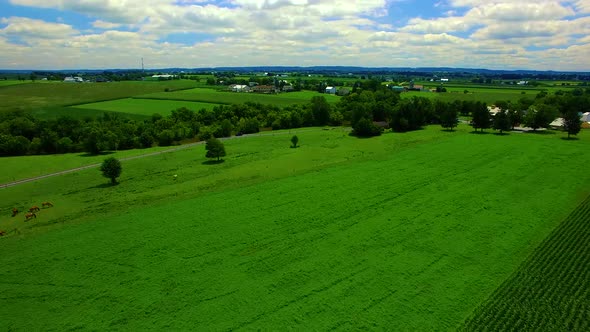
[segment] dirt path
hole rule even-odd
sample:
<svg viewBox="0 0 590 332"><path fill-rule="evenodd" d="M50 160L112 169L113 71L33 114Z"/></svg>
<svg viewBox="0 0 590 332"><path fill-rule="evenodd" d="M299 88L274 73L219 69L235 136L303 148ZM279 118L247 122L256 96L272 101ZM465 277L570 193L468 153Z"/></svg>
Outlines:
<svg viewBox="0 0 590 332"><path fill-rule="evenodd" d="M62 175L88 169L100 167L101 163L96 163L80 167L29 178L19 180L2 184L0 184L0 188L2 189L51 177ZM204 144L206 142L202 141L200 142L192 143L183 145L166 150L134 156L122 158L118 160L124 161L149 157L166 153L174 152L192 147L198 145ZM313 128L311 129L301 129L278 133L274 132L269 132L239 136L234 136L226 138L221 138L221 140L240 139L251 137L269 136L288 135L304 132L315 131L324 129ZM330 127L334 129L338 128L343 130L350 131L352 128L338 127Z"/></svg>

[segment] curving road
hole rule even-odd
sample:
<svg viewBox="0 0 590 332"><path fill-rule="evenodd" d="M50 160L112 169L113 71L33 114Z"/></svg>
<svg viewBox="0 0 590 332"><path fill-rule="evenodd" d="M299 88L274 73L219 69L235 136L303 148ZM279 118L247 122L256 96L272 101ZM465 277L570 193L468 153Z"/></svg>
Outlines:
<svg viewBox="0 0 590 332"><path fill-rule="evenodd" d="M80 167L57 172L10 182L4 184L0 184L0 188L4 189L10 187L51 177L67 174L87 169L100 167L101 163L92 164ZM204 140L199 142L186 144L173 148L161 151L123 158L118 159L122 161L144 158L189 148L198 145L205 144ZM278 133L274 132L251 134L240 136L234 136L226 138L221 138L221 140L238 139L250 137L286 135L319 130L324 130L324 129L313 128L311 129L301 129ZM348 127L329 127L333 129L337 128L341 128L344 130L349 131L352 129Z"/></svg>

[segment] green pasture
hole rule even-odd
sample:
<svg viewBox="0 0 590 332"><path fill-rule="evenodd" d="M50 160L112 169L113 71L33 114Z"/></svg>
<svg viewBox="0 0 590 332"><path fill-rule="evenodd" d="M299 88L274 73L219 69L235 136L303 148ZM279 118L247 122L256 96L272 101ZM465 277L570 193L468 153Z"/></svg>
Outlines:
<svg viewBox="0 0 590 332"><path fill-rule="evenodd" d="M587 148L590 132L581 132L579 140L562 140L563 133L494 135L472 134L466 125L451 133L432 126L420 131L363 139L351 137L342 129L327 130L311 129L297 131L301 148L289 148L291 132L283 131L266 136L233 138L225 141L227 156L222 164L207 164L203 145L176 152L124 162L120 185L112 186L93 169L0 190L0 228L10 232L1 239L0 327L5 330L154 330L329 330L447 330L456 328L499 286L580 201L589 194L590 178L585 167L590 161ZM45 201L52 201L56 207L40 210L37 219L24 223L24 216L9 217L11 207L27 208Z"/></svg>
<svg viewBox="0 0 590 332"><path fill-rule="evenodd" d="M241 104L247 102L253 102L266 104L270 104L278 106L286 106L294 104L300 104L309 103L312 97L317 96L323 96L331 103L335 103L339 100L339 96L317 93L319 92L305 91L274 94L242 93L214 90L216 89L198 88L193 89L163 93L154 93L138 96L138 98L147 99L157 99L174 100L193 101L206 103L227 104Z"/></svg>
<svg viewBox="0 0 590 332"><path fill-rule="evenodd" d="M3 87L12 85L16 85L32 83L32 82L28 80L24 81L18 80L0 80L0 87Z"/></svg>
<svg viewBox="0 0 590 332"><path fill-rule="evenodd" d="M170 100L139 99L133 98L125 98L127 99L122 99L86 104L73 106L72 108L79 109L87 109L114 112L128 113L149 116L155 113L158 113L164 116L170 115L173 110L184 107L194 111L199 111L202 109L212 110L217 104L197 102Z"/></svg>
<svg viewBox="0 0 590 332"><path fill-rule="evenodd" d="M64 106L53 106L51 107L45 107L34 110L30 112L37 118L46 120L49 119L55 119L62 116L66 116L77 119L94 119L102 116L108 111L97 109L83 108ZM142 121L149 118L151 115L146 115L138 113L133 113L128 112L122 111L124 112L112 111L107 112L116 114L121 118L127 118L139 121Z"/></svg>
<svg viewBox="0 0 590 332"><path fill-rule="evenodd" d="M60 106L68 106L78 104L125 98L141 94L151 93L159 91L184 89L194 87L196 82L188 80L172 80L174 81L150 82L134 81L99 83L66 83L62 82L42 83L34 83L4 86L0 87L0 110L4 111L21 110L27 111Z"/></svg>
<svg viewBox="0 0 590 332"><path fill-rule="evenodd" d="M106 158L112 156L118 158L130 157L171 149L175 147L152 147L154 148L128 150L112 152L107 152L100 155L90 155L86 153L73 153L53 155L39 155L12 157L1 157L3 171L0 175L0 184L43 175L84 166L100 163Z"/></svg>
<svg viewBox="0 0 590 332"><path fill-rule="evenodd" d="M413 96L425 97L431 99L437 99L448 102L451 102L455 100L478 101L482 101L489 105L493 104L497 101L510 101L515 104L522 97L534 98L540 91L527 89L505 89L483 88L447 88L447 92L443 93L438 93L426 91L413 91L403 92L401 95L402 98L410 98ZM467 93L463 92L466 90L468 91Z"/></svg>

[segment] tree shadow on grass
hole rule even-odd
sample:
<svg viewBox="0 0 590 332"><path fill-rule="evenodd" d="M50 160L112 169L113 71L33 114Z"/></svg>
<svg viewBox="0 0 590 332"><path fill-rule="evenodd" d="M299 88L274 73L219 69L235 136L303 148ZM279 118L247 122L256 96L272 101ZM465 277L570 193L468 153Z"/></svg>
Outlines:
<svg viewBox="0 0 590 332"><path fill-rule="evenodd" d="M376 137L374 136L360 136L356 135L351 132L348 135L348 136L353 137L360 139L369 139L373 137Z"/></svg>
<svg viewBox="0 0 590 332"><path fill-rule="evenodd" d="M474 130L469 133L471 134L482 135L486 135L491 133L488 131L480 131Z"/></svg>
<svg viewBox="0 0 590 332"><path fill-rule="evenodd" d="M499 133L501 132L496 132L494 133L493 134L493 135L498 136L507 136L510 134L506 132Z"/></svg>
<svg viewBox="0 0 590 332"><path fill-rule="evenodd" d="M576 141L580 139L577 137L562 137L559 139L567 141Z"/></svg>
<svg viewBox="0 0 590 332"><path fill-rule="evenodd" d="M83 157L87 157L104 156L110 155L116 153L112 151L104 151L106 152L101 152L97 154L93 154L88 152L84 153L83 153L77 156Z"/></svg>
<svg viewBox="0 0 590 332"><path fill-rule="evenodd" d="M554 135L557 133L554 131L546 130L542 130L534 131L530 130L525 132L528 134L541 135Z"/></svg>
<svg viewBox="0 0 590 332"><path fill-rule="evenodd" d="M104 183L94 186L87 188L88 189L100 189L114 187L120 184L118 182L114 184L110 183Z"/></svg>
<svg viewBox="0 0 590 332"><path fill-rule="evenodd" d="M208 160L201 163L204 165L213 165L220 164L225 162L225 160L221 159L222 160L217 161L219 160Z"/></svg>

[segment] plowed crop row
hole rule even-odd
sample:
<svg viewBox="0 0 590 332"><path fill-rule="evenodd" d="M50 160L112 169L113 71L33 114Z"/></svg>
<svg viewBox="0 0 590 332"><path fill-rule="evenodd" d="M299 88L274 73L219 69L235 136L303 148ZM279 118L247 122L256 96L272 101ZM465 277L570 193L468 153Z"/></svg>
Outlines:
<svg viewBox="0 0 590 332"><path fill-rule="evenodd" d="M521 266L512 277L502 284L496 292L485 302L463 326L464 331L528 331L533 330L556 331L590 331L590 197L588 197L577 209L573 211Z"/></svg>

